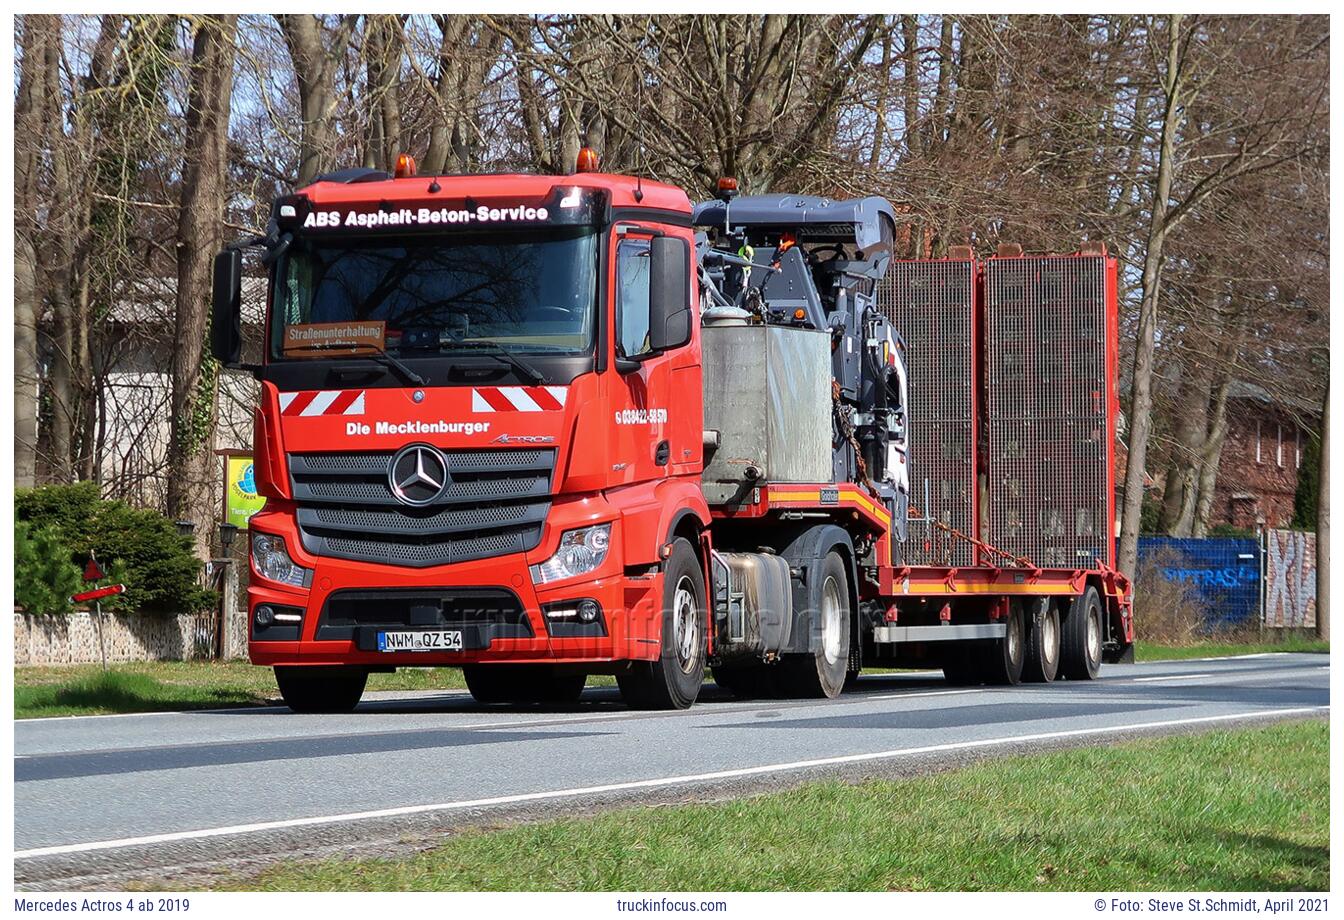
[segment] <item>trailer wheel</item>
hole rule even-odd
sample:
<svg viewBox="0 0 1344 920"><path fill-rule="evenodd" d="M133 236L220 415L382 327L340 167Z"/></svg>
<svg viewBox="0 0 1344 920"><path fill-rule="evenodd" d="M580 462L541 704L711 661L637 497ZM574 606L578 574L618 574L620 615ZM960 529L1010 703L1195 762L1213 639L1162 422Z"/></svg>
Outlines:
<svg viewBox="0 0 1344 920"><path fill-rule="evenodd" d="M1049 598L1041 598L1033 604L1033 615L1027 624L1025 657L1023 680L1028 682L1045 683L1053 681L1058 673L1061 646L1059 609L1055 601Z"/></svg>
<svg viewBox="0 0 1344 920"><path fill-rule="evenodd" d="M462 668L467 688L479 704L571 703L578 700L586 684L586 674L558 674L548 665L467 665Z"/></svg>
<svg viewBox="0 0 1344 920"><path fill-rule="evenodd" d="M849 662L851 617L848 580L844 561L838 552L830 552L817 570L820 575L812 606L815 611L815 626L819 632L816 650L812 653L784 656L778 665L780 690L787 696L835 698L843 690Z"/></svg>
<svg viewBox="0 0 1344 920"><path fill-rule="evenodd" d="M985 682L1000 685L1015 685L1021 682L1025 658L1025 620L1022 603L1015 598L1009 601L1009 614L1005 622L1006 630L1003 638L991 640L986 647L983 660Z"/></svg>
<svg viewBox="0 0 1344 920"><path fill-rule="evenodd" d="M694 703L700 691L706 665L706 594L703 573L691 545L687 540L679 538L674 543L663 570L662 637L659 659L651 662L635 661L626 673L617 675L617 682L626 703L636 709L686 709Z"/></svg>
<svg viewBox="0 0 1344 920"><path fill-rule="evenodd" d="M1103 645L1102 607L1096 589L1090 586L1074 599L1061 627L1060 673L1069 680L1091 680L1097 677L1101 666Z"/></svg>
<svg viewBox="0 0 1344 920"><path fill-rule="evenodd" d="M283 701L295 713L345 713L353 711L361 699L367 680L368 672L361 668L338 666L274 666L274 673Z"/></svg>

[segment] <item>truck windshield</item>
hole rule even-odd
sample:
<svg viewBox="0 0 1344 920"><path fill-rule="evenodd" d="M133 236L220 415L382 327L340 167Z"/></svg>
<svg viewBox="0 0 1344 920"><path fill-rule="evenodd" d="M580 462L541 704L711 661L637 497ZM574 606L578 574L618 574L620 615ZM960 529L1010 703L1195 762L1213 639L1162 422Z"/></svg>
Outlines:
<svg viewBox="0 0 1344 920"><path fill-rule="evenodd" d="M305 359L383 352L406 357L492 347L523 353L584 353L593 346L597 281L597 237L593 228L567 228L507 235L359 240L295 240L277 268L269 345L272 359Z"/></svg>

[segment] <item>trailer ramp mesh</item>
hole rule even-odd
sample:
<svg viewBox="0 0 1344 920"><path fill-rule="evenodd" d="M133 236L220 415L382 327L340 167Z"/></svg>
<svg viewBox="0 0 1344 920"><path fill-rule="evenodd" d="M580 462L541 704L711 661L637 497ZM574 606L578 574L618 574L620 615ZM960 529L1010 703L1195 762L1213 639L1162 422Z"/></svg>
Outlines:
<svg viewBox="0 0 1344 920"><path fill-rule="evenodd" d="M909 416L907 422L911 496L908 538L900 556L904 565L965 566L974 564L974 547L968 542L952 537L938 522L967 534L975 534L975 338L976 272L974 260L942 260L894 261L878 290L878 306L906 341Z"/></svg>
<svg viewBox="0 0 1344 920"><path fill-rule="evenodd" d="M989 259L984 265L986 390L988 543L1048 568L1090 568L1112 556L1108 550L1110 406L1107 379L1108 336L1107 259L1099 256L1045 256Z"/></svg>

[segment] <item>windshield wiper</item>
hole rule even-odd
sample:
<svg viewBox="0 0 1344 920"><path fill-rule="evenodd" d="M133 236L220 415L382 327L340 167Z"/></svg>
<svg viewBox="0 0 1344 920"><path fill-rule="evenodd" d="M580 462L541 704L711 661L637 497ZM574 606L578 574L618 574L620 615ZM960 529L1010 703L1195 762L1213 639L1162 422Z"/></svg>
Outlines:
<svg viewBox="0 0 1344 920"><path fill-rule="evenodd" d="M402 362L377 346L367 346L373 349L373 356L389 367L395 369L406 379L417 385L422 386L428 385L428 381Z"/></svg>
<svg viewBox="0 0 1344 920"><path fill-rule="evenodd" d="M397 371L403 379L415 385L424 386L428 385L428 381L402 362L391 355L379 346L366 342L353 346L346 343L336 343L304 345L304 350L349 349L353 347L369 350L365 353L356 353L349 356L353 358L370 357L382 364Z"/></svg>
<svg viewBox="0 0 1344 920"><path fill-rule="evenodd" d="M534 386L545 382L545 376L533 366L525 362L503 347L487 342L457 342L441 347L441 351L469 350L495 358L510 366L522 377Z"/></svg>

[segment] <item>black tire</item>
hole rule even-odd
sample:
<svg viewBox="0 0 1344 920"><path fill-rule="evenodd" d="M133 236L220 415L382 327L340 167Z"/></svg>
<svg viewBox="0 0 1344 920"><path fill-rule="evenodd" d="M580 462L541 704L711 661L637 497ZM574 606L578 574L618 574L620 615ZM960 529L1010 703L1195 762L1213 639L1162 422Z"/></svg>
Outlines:
<svg viewBox="0 0 1344 920"><path fill-rule="evenodd" d="M651 662L633 661L628 671L616 676L625 703L635 709L686 709L694 703L701 689L706 665L706 633L707 617L706 594L703 572L690 542L684 539L676 539L664 566L662 609L662 638L659 658Z"/></svg>
<svg viewBox="0 0 1344 920"><path fill-rule="evenodd" d="M986 645L982 661L984 666L983 676L986 683L1011 686L1021 682L1025 657L1026 624L1022 602L1012 598L1009 603L1009 616L1005 622L1006 632L1005 637L992 640Z"/></svg>
<svg viewBox="0 0 1344 920"><path fill-rule="evenodd" d="M278 688L286 705L295 713L347 713L353 711L361 699L369 673L361 668L337 666L274 666L274 672Z"/></svg>
<svg viewBox="0 0 1344 920"><path fill-rule="evenodd" d="M1059 607L1055 600L1042 597L1031 604L1032 615L1027 623L1025 658L1022 677L1025 682L1046 683L1053 681L1057 675L1059 666L1061 647Z"/></svg>
<svg viewBox="0 0 1344 920"><path fill-rule="evenodd" d="M1070 680L1092 680L1097 677L1101 666L1104 635L1101 603L1095 588L1089 586L1083 593L1074 599L1061 625L1060 674Z"/></svg>
<svg viewBox="0 0 1344 920"><path fill-rule="evenodd" d="M815 636L815 650L809 653L783 656L778 666L778 684L782 695L809 698L834 698L843 691L849 663L851 623L850 595L847 568L841 554L831 551L822 561L816 572L821 576L816 579L808 625Z"/></svg>
<svg viewBox="0 0 1344 920"><path fill-rule="evenodd" d="M712 674L717 687L740 699L759 699L776 697L777 693L774 677L774 668L762 662L750 662L737 664L717 665L712 668Z"/></svg>
<svg viewBox="0 0 1344 920"><path fill-rule="evenodd" d="M571 703L578 700L586 684L586 674L557 674L549 665L467 665L463 667L465 682L474 699L481 704L508 704Z"/></svg>

